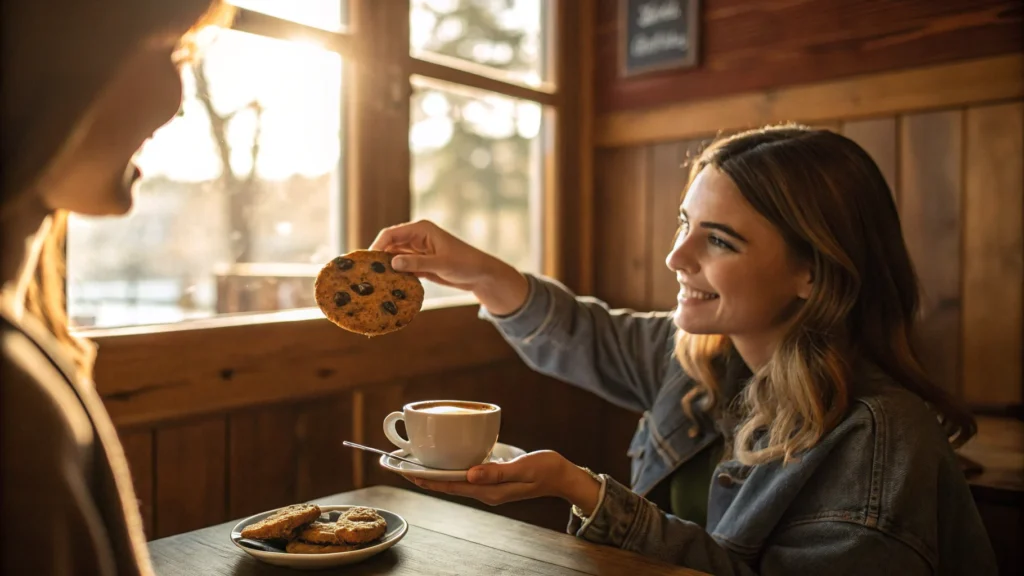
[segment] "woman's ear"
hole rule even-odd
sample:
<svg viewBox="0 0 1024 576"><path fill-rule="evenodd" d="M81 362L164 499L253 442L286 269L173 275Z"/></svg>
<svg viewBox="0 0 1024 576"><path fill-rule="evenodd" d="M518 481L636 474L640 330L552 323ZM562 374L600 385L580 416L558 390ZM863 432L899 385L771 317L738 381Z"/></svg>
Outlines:
<svg viewBox="0 0 1024 576"><path fill-rule="evenodd" d="M803 300L808 300L813 289L814 277L814 271L812 266L808 265L803 271L801 271L798 277L797 296Z"/></svg>

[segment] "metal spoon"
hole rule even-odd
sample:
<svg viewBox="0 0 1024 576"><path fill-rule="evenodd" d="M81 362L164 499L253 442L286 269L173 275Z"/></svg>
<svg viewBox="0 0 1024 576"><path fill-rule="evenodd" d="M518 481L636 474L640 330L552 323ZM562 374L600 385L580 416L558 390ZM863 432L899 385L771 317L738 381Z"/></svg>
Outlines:
<svg viewBox="0 0 1024 576"><path fill-rule="evenodd" d="M436 470L451 471L441 468L428 466L416 461L411 460L391 453L374 448L347 441L343 441L344 445L364 450L382 455L412 464L423 468Z"/></svg>

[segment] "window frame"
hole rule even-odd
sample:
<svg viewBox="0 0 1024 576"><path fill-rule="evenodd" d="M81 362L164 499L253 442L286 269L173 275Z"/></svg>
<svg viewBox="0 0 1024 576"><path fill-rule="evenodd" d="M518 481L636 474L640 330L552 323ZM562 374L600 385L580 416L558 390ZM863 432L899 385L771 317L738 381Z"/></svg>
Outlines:
<svg viewBox="0 0 1024 576"><path fill-rule="evenodd" d="M279 39L308 38L341 55L344 61L343 120L346 141L342 147L345 184L342 206L346 248L353 249L370 245L380 229L411 219L411 154L408 144L413 75L540 103L544 106L545 130L554 142L544 150L541 271L583 294L591 289L593 270L591 251L592 221L591 164L593 3L548 0L547 83L531 88L472 70L447 66L435 58L423 59L411 56L409 41L410 0L348 0L348 25L341 32L332 32L239 7L232 29ZM115 423L136 426L199 413L296 398L296 392L264 380L273 375L250 374L262 393L226 397L224 389L248 365L261 366L258 341L270 334L288 335L292 347L323 340L325 321L318 309L304 309L224 315L176 324L81 330L77 333L98 343L100 351L96 374L97 388L115 416ZM424 335L451 330L477 334L476 299L470 295L428 302L404 339L413 357L421 356ZM173 373L157 374L160 365L170 369L189 350L218 350L220 370L192 376L178 394L166 390L182 382ZM320 383L304 387L299 396L368 385L394 371L388 369L366 378L315 379ZM334 329L339 350L380 350L380 343ZM490 361L514 353L498 338L478 337L483 343L478 359ZM476 360L460 356L451 361L472 365ZM155 396L160 410L150 410Z"/></svg>

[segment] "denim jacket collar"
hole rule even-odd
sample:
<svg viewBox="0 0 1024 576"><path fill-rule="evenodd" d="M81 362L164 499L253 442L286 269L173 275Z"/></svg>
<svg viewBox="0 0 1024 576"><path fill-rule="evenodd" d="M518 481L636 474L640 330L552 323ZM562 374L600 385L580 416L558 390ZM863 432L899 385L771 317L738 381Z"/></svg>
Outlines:
<svg viewBox="0 0 1024 576"><path fill-rule="evenodd" d="M686 416L681 407L682 399L685 393L694 383L682 370L677 361L673 361L670 371L658 397L651 409L643 413L631 443L628 455L633 459L632 490L641 495L645 495L681 465L721 437L731 435L731 422L717 421L702 413L695 407L696 424ZM730 404L753 374L735 352L724 360L725 366L721 395L724 404Z"/></svg>

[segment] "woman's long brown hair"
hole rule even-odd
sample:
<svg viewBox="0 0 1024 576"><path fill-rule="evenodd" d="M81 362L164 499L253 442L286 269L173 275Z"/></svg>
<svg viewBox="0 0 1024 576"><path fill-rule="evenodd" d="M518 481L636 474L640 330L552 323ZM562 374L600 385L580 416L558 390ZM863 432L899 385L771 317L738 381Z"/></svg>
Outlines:
<svg viewBox="0 0 1024 576"><path fill-rule="evenodd" d="M691 165L690 182L701 170L711 167L729 176L747 201L779 231L794 255L812 264L814 287L767 365L756 371L740 397L742 421L735 435L734 456L747 465L790 459L813 446L843 418L849 405L854 364L861 358L874 364L894 380L923 399L934 411L952 444L961 445L977 431L973 417L953 396L930 381L911 344L919 309L919 288L890 189L876 164L860 146L839 134L796 126L780 126L744 132L711 144ZM683 409L692 416L694 409L719 410L722 375L715 362L732 348L726 336L679 334L675 351L684 369L700 383L683 401Z"/></svg>
<svg viewBox="0 0 1024 576"><path fill-rule="evenodd" d="M193 50L195 33L209 25L228 25L234 9L220 0L125 0L97 9L92 3L70 0L62 2L12 2L4 4L3 33L3 96L0 105L0 163L4 166L0 199L0 217L26 194L37 193L33 188L65 144L73 139L94 100L123 60L141 43L156 36L172 34L179 39L179 54L188 57ZM72 334L66 310L64 262L67 212L55 210L25 302L27 311L40 319L67 351L77 366L81 377L90 379L94 354L92 345Z"/></svg>

